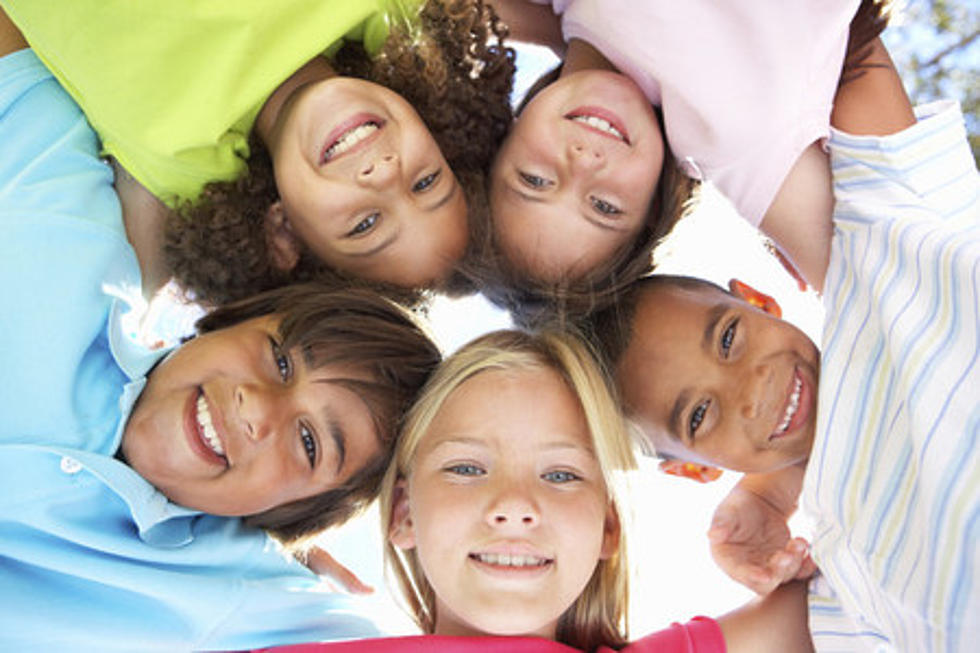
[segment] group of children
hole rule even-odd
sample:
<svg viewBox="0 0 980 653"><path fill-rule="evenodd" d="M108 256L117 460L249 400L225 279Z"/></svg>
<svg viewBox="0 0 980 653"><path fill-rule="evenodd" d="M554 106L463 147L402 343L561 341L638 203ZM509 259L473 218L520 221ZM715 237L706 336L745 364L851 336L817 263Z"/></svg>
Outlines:
<svg viewBox="0 0 980 653"><path fill-rule="evenodd" d="M966 650L980 633L976 533L979 511L980 186L956 105L941 103L913 111L880 40L880 8L871 0L783 5L560 0L378 0L370 2L44 3L3 0L0 21L0 212L8 253L3 259L4 347L0 577L9 608L0 617L0 637L10 648L171 649L425 650ZM711 546L722 568L766 596L717 620L702 617L635 640L627 630L628 570L618 477L635 466L632 429L669 464L719 465L747 473L717 511ZM648 275L652 246L680 219L701 180L713 181L746 219L764 229L825 299L828 315L821 349L741 285L728 291L697 279ZM328 592L298 559L316 534L347 519L379 496L388 568L423 636L383 639L351 598ZM413 307L431 291L455 292L481 290L539 329L486 334L443 361ZM170 351L145 351L123 331L128 296L152 292L171 275L210 310L191 339ZM564 56L560 69L541 81L513 120L508 98L515 64L507 32L549 44ZM816 525L809 551L784 525L800 497Z"/></svg>

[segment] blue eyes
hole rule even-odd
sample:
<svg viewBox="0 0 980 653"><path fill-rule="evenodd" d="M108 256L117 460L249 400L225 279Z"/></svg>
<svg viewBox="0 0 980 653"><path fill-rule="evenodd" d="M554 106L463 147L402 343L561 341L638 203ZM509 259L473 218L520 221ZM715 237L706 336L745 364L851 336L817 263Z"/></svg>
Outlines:
<svg viewBox="0 0 980 653"><path fill-rule="evenodd" d="M614 216L622 213L621 209L611 203L596 197L590 197L590 201L594 210L603 215L608 216Z"/></svg>
<svg viewBox="0 0 980 653"><path fill-rule="evenodd" d="M444 467L444 471L458 476L473 477L485 476L487 472L485 469L478 465L470 463L460 463ZM556 470L543 473L540 478L550 483L559 484L564 484L580 480L583 478L575 473L565 470Z"/></svg>
<svg viewBox="0 0 980 653"><path fill-rule="evenodd" d="M427 175L415 183L412 188L412 192L417 193L423 192L433 186L436 182L441 174L441 170L428 175Z"/></svg>
<svg viewBox="0 0 980 653"><path fill-rule="evenodd" d="M536 189L545 187L551 185L550 181L540 176L524 172L518 172L520 179L528 186Z"/></svg>

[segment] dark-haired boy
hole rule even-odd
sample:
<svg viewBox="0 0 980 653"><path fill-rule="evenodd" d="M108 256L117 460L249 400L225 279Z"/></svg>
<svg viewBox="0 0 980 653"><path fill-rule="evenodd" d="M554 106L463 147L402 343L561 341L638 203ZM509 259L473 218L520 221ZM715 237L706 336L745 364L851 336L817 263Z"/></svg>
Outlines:
<svg viewBox="0 0 980 653"><path fill-rule="evenodd" d="M0 650L232 650L290 642L368 636L377 631L366 619L352 613L349 600L325 591L314 574L282 552L260 527L290 542L341 521L373 498L389 457L396 423L440 358L437 350L406 312L371 294L326 291L321 285L283 289L219 309L203 321L197 338L170 352L146 352L128 337L119 318L129 307L123 296L139 292L141 271L126 233L110 167L99 159L96 136L74 103L12 29L0 9L0 219L4 252L0 259L0 334L0 416Z"/></svg>
<svg viewBox="0 0 980 653"><path fill-rule="evenodd" d="M958 109L949 102L919 108L917 123L885 50L876 42L872 68L839 92L833 118L837 130L830 141L836 203L833 225L786 225L810 235L804 240L824 263L801 271L823 293L827 312L822 355L800 331L718 287L694 280L653 278L640 282L614 311L599 319L595 330L615 369L627 410L660 454L750 472L719 509L712 535L714 556L735 577L760 590L805 569L803 553L790 538L784 522L803 484L803 506L814 521L812 556L823 573L811 586L809 627L818 650L970 651L980 639L980 549L977 545L980 520L980 364L980 187Z"/></svg>

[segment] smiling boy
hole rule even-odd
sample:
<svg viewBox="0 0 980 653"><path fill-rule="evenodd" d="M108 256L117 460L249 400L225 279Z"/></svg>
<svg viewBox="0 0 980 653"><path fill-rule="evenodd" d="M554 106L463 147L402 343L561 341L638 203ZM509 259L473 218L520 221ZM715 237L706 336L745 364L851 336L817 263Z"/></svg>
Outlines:
<svg viewBox="0 0 980 653"><path fill-rule="evenodd" d="M0 331L5 335L0 357L0 589L0 648L14 650L236 649L301 640L365 636L376 632L366 620L351 614L347 599L323 592L315 575L280 551L261 528L289 543L343 521L373 498L391 450L396 423L439 360L439 352L412 318L391 303L365 292L336 292L315 284L278 290L217 309L198 324L199 336L171 352L148 352L127 337L120 318L128 309L125 297L140 292L140 269L124 225L110 167L98 157L98 142L83 115L34 55L9 34L0 11L0 56L0 92L0 222L5 250L0 259Z"/></svg>
<svg viewBox="0 0 980 653"><path fill-rule="evenodd" d="M803 233L812 253L786 252L793 260L824 260L822 265L802 269L813 286L823 291L826 315L821 355L800 331L706 282L675 278L643 279L594 329L614 367L627 409L658 453L750 472L718 509L712 535L714 556L734 577L758 588L796 574L804 553L790 541L784 518L793 510L801 482L804 509L814 522L812 556L823 574L810 585L810 628L817 650L967 651L980 639L977 528L980 518L980 422L978 344L980 301L980 186L957 106L947 101L918 108L914 116L894 69L879 40L868 63L877 64L837 93L830 144L836 205L832 225L787 225Z"/></svg>

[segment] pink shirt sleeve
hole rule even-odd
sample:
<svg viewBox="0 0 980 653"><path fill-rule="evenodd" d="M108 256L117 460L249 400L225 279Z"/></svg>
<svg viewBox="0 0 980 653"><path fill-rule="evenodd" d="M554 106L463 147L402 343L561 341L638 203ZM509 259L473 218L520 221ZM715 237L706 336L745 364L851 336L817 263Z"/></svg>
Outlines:
<svg viewBox="0 0 980 653"><path fill-rule="evenodd" d="M791 2L748 0L684 0L552 0L552 8L561 15L564 40L576 38L588 41L641 87L652 103L663 107L667 141L689 176L711 181L752 225L758 225L792 165L809 144L828 135L830 112L846 48L849 24L860 0L803 0Z"/></svg>
<svg viewBox="0 0 980 653"><path fill-rule="evenodd" d="M674 623L666 629L651 634L633 642L620 650L624 653L725 653L726 647L720 627L713 618L698 616L684 624ZM603 653L610 650L604 649Z"/></svg>

